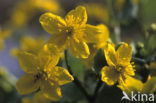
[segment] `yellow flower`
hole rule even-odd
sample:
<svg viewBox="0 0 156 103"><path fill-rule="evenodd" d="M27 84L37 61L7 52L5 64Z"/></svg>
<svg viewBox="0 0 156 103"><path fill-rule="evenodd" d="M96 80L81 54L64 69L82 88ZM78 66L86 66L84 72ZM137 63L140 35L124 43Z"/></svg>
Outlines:
<svg viewBox="0 0 156 103"><path fill-rule="evenodd" d="M132 91L137 93L139 91L141 93L147 93L145 94L149 93L147 94L152 93L154 93L156 90L156 77L152 77L151 79L151 76L149 76L147 81L144 83L143 84L140 80L130 77L128 77L125 81L126 87L121 85L118 85L119 88L124 91L129 95L131 94L131 90Z"/></svg>
<svg viewBox="0 0 156 103"><path fill-rule="evenodd" d="M39 50L40 51L43 47L44 43L45 42L43 37L34 38L30 36L26 36L22 38L20 44L20 49L14 48L14 50L13 48L11 52L13 56L18 57L19 52L24 51L26 51L30 53L37 54Z"/></svg>
<svg viewBox="0 0 156 103"><path fill-rule="evenodd" d="M89 55L90 54L89 49L87 43L94 43L98 41L99 41L99 39L98 35L102 33L101 32L103 29L103 27L88 25L90 24L86 24L87 20L87 15L86 10L83 6L79 6L74 10L72 10L66 15L65 20L58 16L51 13L46 13L40 16L40 22L43 27L48 33L52 34L50 39L48 43L51 43L58 46L61 49L65 49L69 48L71 55L72 55L78 58L87 58Z"/></svg>
<svg viewBox="0 0 156 103"><path fill-rule="evenodd" d="M51 103L51 101L46 98L43 94L40 93L42 92L37 92L39 93L36 93L34 97L32 98L34 99L26 98L27 97L23 98L22 99L22 103Z"/></svg>
<svg viewBox="0 0 156 103"><path fill-rule="evenodd" d="M107 63L110 66L104 66L102 69L101 73L102 77L101 76L102 81L106 82L109 85L114 85L118 80L118 83L124 85L125 79L129 76L133 76L135 75L133 67L130 62L132 54L132 47L125 43L121 45L120 46L117 50L118 51L115 51L115 47L112 46L114 45L108 44L104 50L105 54L105 56Z"/></svg>
<svg viewBox="0 0 156 103"><path fill-rule="evenodd" d="M16 85L16 87L19 93L23 95L31 93L39 89L40 87L40 91L45 97L54 101L58 101L61 97L61 90L60 86L71 82L73 81L73 77L70 74L65 68L57 66L55 65L58 63L59 57L58 55L54 55L52 54L48 51L43 50L39 52L38 55L34 55L33 53L25 52L26 51L20 52L20 53L18 57L21 68L27 73L19 79Z"/></svg>
<svg viewBox="0 0 156 103"><path fill-rule="evenodd" d="M61 10L59 3L55 0L23 0L18 2L17 2L15 6L12 11L11 18L9 24L10 24L14 27L26 26L33 18L37 16L37 14L39 14L43 12L49 12L47 11L51 12L56 13L60 12L60 8Z"/></svg>
<svg viewBox="0 0 156 103"><path fill-rule="evenodd" d="M4 45L4 39L10 36L11 32L11 30L7 29L3 29L3 31L0 27L0 50L2 50Z"/></svg>

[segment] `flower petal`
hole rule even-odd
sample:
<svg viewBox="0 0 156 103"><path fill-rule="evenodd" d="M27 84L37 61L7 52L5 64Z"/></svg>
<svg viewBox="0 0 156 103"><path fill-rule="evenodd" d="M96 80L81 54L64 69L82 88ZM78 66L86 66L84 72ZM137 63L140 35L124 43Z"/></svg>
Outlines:
<svg viewBox="0 0 156 103"><path fill-rule="evenodd" d="M67 69L60 67L57 66L53 68L52 71L53 75L55 75L56 81L57 81L59 85L63 85L71 82L74 80L73 76L69 73Z"/></svg>
<svg viewBox="0 0 156 103"><path fill-rule="evenodd" d="M119 73L112 67L111 67L106 66L102 68L101 73L102 77L101 78L102 81L107 83L109 85L114 85L117 81L119 77Z"/></svg>
<svg viewBox="0 0 156 103"><path fill-rule="evenodd" d="M42 47L42 45L43 45L45 40L44 37L33 38L29 36L26 36L22 38L21 42L21 46L22 50L28 51L28 52L36 54Z"/></svg>
<svg viewBox="0 0 156 103"><path fill-rule="evenodd" d="M56 35L51 35L50 40L49 38L48 43L50 43L56 46L60 49L66 48L65 47L66 41L67 40L67 36L63 34L60 34Z"/></svg>
<svg viewBox="0 0 156 103"><path fill-rule="evenodd" d="M45 97L49 99L54 101L58 101L62 96L61 92L61 88L56 84L51 84L47 81L44 81L41 86L41 91Z"/></svg>
<svg viewBox="0 0 156 103"><path fill-rule="evenodd" d="M104 49L105 57L107 61L108 65L113 66L111 65L116 65L117 64L116 53L115 49L112 44L107 44L105 48Z"/></svg>
<svg viewBox="0 0 156 103"><path fill-rule="evenodd" d="M71 55L77 58L87 58L90 54L88 46L85 42L82 42L76 39L72 38L69 39L70 43L69 41L69 47Z"/></svg>
<svg viewBox="0 0 156 103"><path fill-rule="evenodd" d="M45 97L42 93L43 92L37 92L34 97L33 99L34 103L51 103L50 100Z"/></svg>
<svg viewBox="0 0 156 103"><path fill-rule="evenodd" d="M100 48L104 48L107 43L107 42L109 38L109 32L108 28L104 25L101 24L97 26L100 30L99 29L100 33L101 34L97 35L98 40L99 39L96 43L96 47Z"/></svg>
<svg viewBox="0 0 156 103"><path fill-rule="evenodd" d="M64 20L60 17L51 13L46 13L42 15L41 16L39 20L42 26L47 32L52 34L59 33L62 27L63 29L66 24Z"/></svg>
<svg viewBox="0 0 156 103"><path fill-rule="evenodd" d="M40 51L39 55L38 53L39 57L39 58L41 62L40 63L40 67L42 70L45 69L49 69L57 65L58 62L60 58L60 54L58 53L59 54L54 53L49 50L46 50L44 47L44 50Z"/></svg>
<svg viewBox="0 0 156 103"><path fill-rule="evenodd" d="M132 68L134 67L130 64L128 65L124 68L122 72L127 74L124 75L133 76L135 75L135 69Z"/></svg>
<svg viewBox="0 0 156 103"><path fill-rule="evenodd" d="M87 21L87 15L85 7L81 6L78 6L75 10L71 10L66 16L65 19L67 23L67 24L72 23L81 24L85 24Z"/></svg>
<svg viewBox="0 0 156 103"><path fill-rule="evenodd" d="M31 101L30 99L25 97L26 98L22 98L22 103L32 103L32 99Z"/></svg>
<svg viewBox="0 0 156 103"><path fill-rule="evenodd" d="M83 37L86 41L88 43L95 43L99 40L97 36L97 34L101 33L100 32L98 28L96 27L98 26L94 26L87 24L84 30L85 30L84 33L84 37Z"/></svg>
<svg viewBox="0 0 156 103"><path fill-rule="evenodd" d="M27 52L21 51L18 55L19 63L21 67L24 71L28 73L32 73L36 72L38 67L39 67L39 64L37 56Z"/></svg>
<svg viewBox="0 0 156 103"><path fill-rule="evenodd" d="M154 93L156 90L156 77L153 77L144 84L142 92L145 93Z"/></svg>
<svg viewBox="0 0 156 103"><path fill-rule="evenodd" d="M119 88L123 91L124 91L129 95L130 95L132 90L133 92L142 91L143 85L143 83L141 81L129 76L125 81L125 85L124 86L122 85L118 85Z"/></svg>
<svg viewBox="0 0 156 103"><path fill-rule="evenodd" d="M83 37L87 42L88 43L92 43L105 42L105 45L107 40L108 40L109 34L107 27L101 24L102 25L95 26L89 25L87 24L85 28L84 35L84 37Z"/></svg>
<svg viewBox="0 0 156 103"><path fill-rule="evenodd" d="M123 44L118 48L117 53L118 62L123 65L125 65L129 64L132 56L132 47L125 43Z"/></svg>
<svg viewBox="0 0 156 103"><path fill-rule="evenodd" d="M18 92L23 95L31 93L35 91L39 88L39 84L40 82L35 80L34 75L30 74L26 74L20 78L17 82L16 87Z"/></svg>

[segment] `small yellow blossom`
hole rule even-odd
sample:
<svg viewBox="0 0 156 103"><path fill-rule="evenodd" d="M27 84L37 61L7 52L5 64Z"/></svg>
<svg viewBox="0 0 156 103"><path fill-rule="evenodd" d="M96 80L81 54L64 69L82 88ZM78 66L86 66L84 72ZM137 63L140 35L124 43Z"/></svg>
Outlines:
<svg viewBox="0 0 156 103"><path fill-rule="evenodd" d="M3 29L3 31L0 27L0 50L2 50L4 45L4 39L10 36L11 32L11 30L7 29Z"/></svg>
<svg viewBox="0 0 156 103"><path fill-rule="evenodd" d="M32 98L34 99L26 98L28 97L22 98L22 103L51 103L51 101L46 98L43 94L40 93L42 92L37 92L39 93L36 93L34 97Z"/></svg>
<svg viewBox="0 0 156 103"><path fill-rule="evenodd" d="M36 56L35 54L24 51L19 54L18 56L20 65L26 74L19 79L16 85L17 91L21 94L23 95L28 94L34 92L40 88L40 91L45 97L54 101L58 101L61 97L61 90L60 86L71 82L73 81L73 78L70 74L65 68L57 66L55 65L58 63L59 57L58 55L54 55L52 54L48 51L42 50Z"/></svg>
<svg viewBox="0 0 156 103"><path fill-rule="evenodd" d="M86 25L87 19L87 15L85 7L81 6L79 6L74 10L72 10L66 15L65 20L59 16L55 15L51 13L46 13L40 16L40 22L43 27L48 33L52 34L50 39L48 43L51 43L58 46L61 49L65 49L69 48L71 55L72 55L78 58L87 58L89 55L90 54L89 49L87 43L95 43L100 40L99 39L98 35L102 33L100 32L104 29L100 26L94 26L87 24Z"/></svg>
<svg viewBox="0 0 156 103"><path fill-rule="evenodd" d="M137 93L139 90L140 93L144 93L148 94L153 93L156 91L156 77L153 77L149 76L147 81L144 83L143 83L139 80L132 77L128 77L125 81L126 87L121 85L118 85L119 88L124 91L129 95L131 94L131 90L132 91Z"/></svg>
<svg viewBox="0 0 156 103"><path fill-rule="evenodd" d="M125 79L129 76L133 76L135 75L133 67L130 62L132 54L132 47L125 43L121 45L120 46L117 50L118 51L115 51L115 47L112 46L114 45L109 44L106 46L104 50L105 56L107 63L110 66L104 66L101 71L101 72L102 78L101 76L102 81L106 82L109 85L114 85L118 80L118 83L124 85Z"/></svg>

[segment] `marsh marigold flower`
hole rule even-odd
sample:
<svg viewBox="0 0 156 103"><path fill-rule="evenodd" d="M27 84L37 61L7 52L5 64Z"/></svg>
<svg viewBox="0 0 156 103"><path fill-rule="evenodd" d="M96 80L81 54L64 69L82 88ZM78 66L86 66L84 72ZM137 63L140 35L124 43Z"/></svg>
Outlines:
<svg viewBox="0 0 156 103"><path fill-rule="evenodd" d="M55 55L53 55L47 51L43 50L39 52L38 55L35 55L31 53L23 51L24 52L20 52L19 57L18 55L20 65L26 74L19 79L16 85L16 87L19 93L22 94L22 95L31 93L39 89L40 87L40 92L47 98L52 100L55 101L59 100L61 97L61 91L60 86L68 83L73 81L73 77L70 74L65 68L57 66L56 67L57 62L58 64L59 56Z"/></svg>
<svg viewBox="0 0 156 103"><path fill-rule="evenodd" d="M100 39L98 35L102 33L100 32L103 32L103 26L94 26L87 24L86 25L87 20L87 16L86 9L82 6L78 6L75 10L71 10L66 16L65 19L64 19L59 16L55 15L51 13L46 13L40 16L40 22L43 27L48 33L52 34L50 40L47 42L58 46L61 49L65 49L69 48L71 55L72 55L78 58L87 58L89 55L90 54L89 49L87 43L94 43L98 41ZM105 39L104 37L103 39Z"/></svg>
<svg viewBox="0 0 156 103"><path fill-rule="evenodd" d="M110 66L105 66L103 67L101 72L102 76L101 79L109 85L114 85L118 80L118 83L124 85L124 83L125 79L129 76L133 76L135 75L133 67L130 62L132 54L132 47L125 43L121 45L120 46L117 50L118 51L115 51L115 47L113 45L109 44L108 44L104 50L105 54L105 56L107 63Z"/></svg>

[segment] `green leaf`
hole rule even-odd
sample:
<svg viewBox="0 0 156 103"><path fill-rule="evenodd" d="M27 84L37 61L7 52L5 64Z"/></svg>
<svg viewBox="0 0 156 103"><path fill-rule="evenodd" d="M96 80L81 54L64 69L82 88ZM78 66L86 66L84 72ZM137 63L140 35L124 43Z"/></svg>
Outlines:
<svg viewBox="0 0 156 103"><path fill-rule="evenodd" d="M103 66L106 66L107 64L104 53L105 52L101 49L100 48L97 52L97 53L94 58L94 68L96 72L100 72Z"/></svg>

